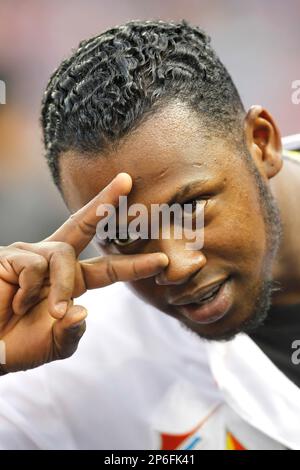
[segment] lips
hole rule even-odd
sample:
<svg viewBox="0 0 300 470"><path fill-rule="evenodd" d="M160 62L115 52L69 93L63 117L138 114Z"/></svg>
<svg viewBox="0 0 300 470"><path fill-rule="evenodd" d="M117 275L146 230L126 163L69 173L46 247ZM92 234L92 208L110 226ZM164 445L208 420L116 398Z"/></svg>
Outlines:
<svg viewBox="0 0 300 470"><path fill-rule="evenodd" d="M232 279L228 278L220 282L216 283L196 293L193 297L183 297L177 300L177 303L172 303L178 311L187 318L192 321L201 324L206 324L213 323L223 318L232 306L233 302Z"/></svg>
<svg viewBox="0 0 300 470"><path fill-rule="evenodd" d="M169 303L172 305L184 305L195 302L199 303L207 300L217 292L221 286L225 282L225 278L214 282L202 288L198 289L192 294L174 297L169 299Z"/></svg>

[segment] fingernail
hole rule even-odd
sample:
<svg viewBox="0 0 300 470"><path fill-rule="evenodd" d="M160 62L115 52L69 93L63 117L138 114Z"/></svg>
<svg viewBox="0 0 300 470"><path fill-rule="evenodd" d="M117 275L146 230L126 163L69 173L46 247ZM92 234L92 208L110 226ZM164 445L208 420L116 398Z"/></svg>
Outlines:
<svg viewBox="0 0 300 470"><path fill-rule="evenodd" d="M159 254L159 258L160 262L163 266L167 266L169 263L169 258L164 253L160 253L162 254Z"/></svg>
<svg viewBox="0 0 300 470"><path fill-rule="evenodd" d="M122 172L118 173L115 177L114 180L120 177L120 176L124 178L124 175L128 180L128 178L131 179L131 177L128 173L124 172Z"/></svg>
<svg viewBox="0 0 300 470"><path fill-rule="evenodd" d="M131 184L132 184L132 180L130 175L128 173L122 172L120 173L119 173L115 176L111 182L112 186L114 184L115 180L119 179L120 177L124 179L124 178Z"/></svg>
<svg viewBox="0 0 300 470"><path fill-rule="evenodd" d="M61 302L60 302L55 305L55 309L57 313L58 313L61 318L66 314L68 306L68 302L67 301L63 301Z"/></svg>

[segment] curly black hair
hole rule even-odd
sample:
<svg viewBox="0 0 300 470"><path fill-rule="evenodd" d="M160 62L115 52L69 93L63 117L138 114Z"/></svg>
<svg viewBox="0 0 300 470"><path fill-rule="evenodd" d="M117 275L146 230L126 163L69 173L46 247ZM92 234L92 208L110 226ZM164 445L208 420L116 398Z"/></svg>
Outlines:
<svg viewBox="0 0 300 470"><path fill-rule="evenodd" d="M74 150L83 153L87 158L117 147L123 137L128 134L150 115L173 100L180 100L198 113L208 126L227 135L235 135L239 130L245 111L237 90L229 74L211 46L209 36L197 26L191 26L185 19L177 23L172 21L154 20L145 21L135 20L108 30L92 38L82 41L70 57L63 61L51 76L42 100L41 121L47 161L56 185L60 188L59 158L63 151Z"/></svg>

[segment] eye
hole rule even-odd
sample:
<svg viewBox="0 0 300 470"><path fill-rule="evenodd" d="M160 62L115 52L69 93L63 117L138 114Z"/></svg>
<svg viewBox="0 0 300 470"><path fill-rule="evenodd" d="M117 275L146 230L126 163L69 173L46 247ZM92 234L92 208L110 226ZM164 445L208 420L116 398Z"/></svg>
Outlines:
<svg viewBox="0 0 300 470"><path fill-rule="evenodd" d="M108 244L114 243L117 246L122 247L127 246L133 243L140 238L136 235L130 235L128 231L127 233L123 234L123 236L122 237L118 236L118 233L116 238L110 238L108 237L106 241L107 241Z"/></svg>
<svg viewBox="0 0 300 470"><path fill-rule="evenodd" d="M185 212L186 212L190 215L194 215L196 211L197 207L199 209L203 209L206 205L210 197L209 195L205 195L198 198L188 200L181 204L184 211Z"/></svg>

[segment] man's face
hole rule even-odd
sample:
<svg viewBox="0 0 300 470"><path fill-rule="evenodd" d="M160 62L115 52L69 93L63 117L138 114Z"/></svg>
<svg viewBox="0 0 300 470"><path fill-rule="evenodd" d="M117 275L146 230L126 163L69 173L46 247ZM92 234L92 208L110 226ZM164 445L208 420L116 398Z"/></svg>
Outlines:
<svg viewBox="0 0 300 470"><path fill-rule="evenodd" d="M150 214L152 204L168 203L174 199L181 204L205 199L204 236L204 247L200 250L187 250L185 239L164 238L137 240L122 246L111 243L100 249L106 253L134 254L139 253L165 252L169 259L169 264L163 273L151 278L130 283L130 287L137 295L163 312L178 319L186 327L202 337L210 339L228 339L241 330L245 331L258 325L265 316L270 303L271 281L271 269L278 243L278 237L269 235L276 233L278 221L275 205L263 175L257 172L256 181L241 152L231 140L215 136L202 125L199 119L183 105L169 105L164 110L153 116L123 141L121 146L113 153L88 158L70 151L61 157L62 190L68 206L73 212L86 204L120 172L127 172L133 179L133 188L128 197L128 206L135 203L145 204ZM211 297L203 300L203 292L213 286L218 290L207 292Z"/></svg>

